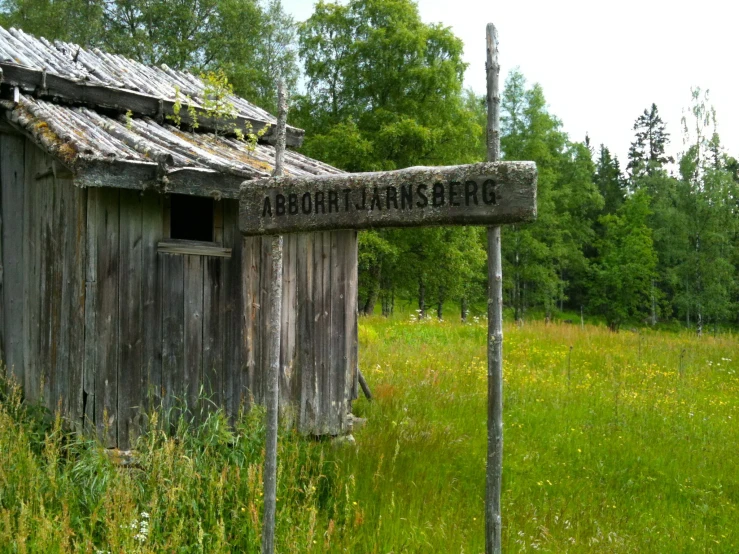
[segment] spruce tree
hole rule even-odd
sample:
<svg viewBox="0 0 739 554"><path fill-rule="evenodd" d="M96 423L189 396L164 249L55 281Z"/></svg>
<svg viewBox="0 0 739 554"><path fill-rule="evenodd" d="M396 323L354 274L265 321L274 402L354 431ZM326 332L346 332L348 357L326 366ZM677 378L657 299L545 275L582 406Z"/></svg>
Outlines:
<svg viewBox="0 0 739 554"><path fill-rule="evenodd" d="M667 133L665 124L659 115L657 107L653 102L650 109L645 109L643 114L638 117L634 124L635 140L631 144L628 155L629 159L627 168L633 180L645 175L651 175L663 169L668 162L672 162L675 160L666 154L666 148L669 143L669 133Z"/></svg>
<svg viewBox="0 0 739 554"><path fill-rule="evenodd" d="M620 208L624 201L626 195L625 184L620 169L618 159L612 156L610 150L601 144L595 170L594 181L604 199L603 214L613 214Z"/></svg>

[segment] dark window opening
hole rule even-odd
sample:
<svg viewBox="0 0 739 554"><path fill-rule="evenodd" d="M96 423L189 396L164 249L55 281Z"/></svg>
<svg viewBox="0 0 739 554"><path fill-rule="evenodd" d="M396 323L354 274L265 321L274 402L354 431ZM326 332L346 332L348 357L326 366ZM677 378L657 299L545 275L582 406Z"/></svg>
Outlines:
<svg viewBox="0 0 739 554"><path fill-rule="evenodd" d="M187 240L213 242L213 229L214 199L208 198L172 194L170 198L170 238Z"/></svg>

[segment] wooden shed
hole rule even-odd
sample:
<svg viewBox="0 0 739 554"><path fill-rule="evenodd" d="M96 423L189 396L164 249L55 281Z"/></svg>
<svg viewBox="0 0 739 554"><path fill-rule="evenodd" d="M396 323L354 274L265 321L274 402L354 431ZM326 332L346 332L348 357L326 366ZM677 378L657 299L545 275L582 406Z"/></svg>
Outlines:
<svg viewBox="0 0 739 554"><path fill-rule="evenodd" d="M136 435L145 410L161 402L167 409L178 397L194 407L201 389L230 414L262 397L265 367L267 296L270 280L269 239L241 237L238 227L238 191L241 183L270 175L274 158L271 128L253 149L232 134L214 133L224 123L202 109L206 85L194 75L64 43L37 39L17 30L0 28L0 184L1 190L0 351L7 368L23 384L26 398L60 410L76 426L94 425L108 445L127 448ZM338 435L348 430L351 404L357 393L357 238L353 230L294 235L285 239L280 401L290 408L302 433ZM243 99L231 95L238 128L257 130L276 121L274 117ZM328 174L340 171L287 149L285 170L288 175ZM288 126L288 147L300 146L303 131ZM172 124L177 104L186 98L180 126ZM199 112L197 129L188 115L187 102Z"/></svg>

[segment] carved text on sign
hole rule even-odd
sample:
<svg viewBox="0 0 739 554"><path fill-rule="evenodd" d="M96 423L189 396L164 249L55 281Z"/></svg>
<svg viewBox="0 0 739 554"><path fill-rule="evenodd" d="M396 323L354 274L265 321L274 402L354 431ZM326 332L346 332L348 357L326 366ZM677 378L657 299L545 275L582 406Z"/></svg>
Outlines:
<svg viewBox="0 0 739 554"><path fill-rule="evenodd" d="M282 177L244 182L241 191L240 222L242 233L249 235L340 229L358 229L378 227L403 227L427 225L483 224L488 225L530 220L536 216L536 168L532 162L507 162L503 163L485 163L447 167L420 167L390 172L298 177Z"/></svg>
<svg viewBox="0 0 739 554"><path fill-rule="evenodd" d="M280 216L320 214L371 210L402 210L423 209L427 207L444 207L448 202L449 207L474 206L481 204L494 205L496 182L487 178L480 187L476 181L442 183L438 182L430 186L425 184L378 187L357 189L343 188L332 189L325 191L305 192L300 196L296 193L283 194L275 191L266 194L263 202L262 217Z"/></svg>

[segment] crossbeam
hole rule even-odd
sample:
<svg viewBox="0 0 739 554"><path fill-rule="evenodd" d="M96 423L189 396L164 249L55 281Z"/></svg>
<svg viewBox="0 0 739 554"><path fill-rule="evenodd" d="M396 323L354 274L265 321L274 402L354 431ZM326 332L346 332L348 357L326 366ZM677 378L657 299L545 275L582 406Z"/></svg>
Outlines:
<svg viewBox="0 0 739 554"><path fill-rule="evenodd" d="M415 167L396 171L298 177L289 176L245 182L240 189L240 229L245 236L331 230L450 225L500 225L534 220L536 216L536 165L531 162L500 162L440 167Z"/></svg>

